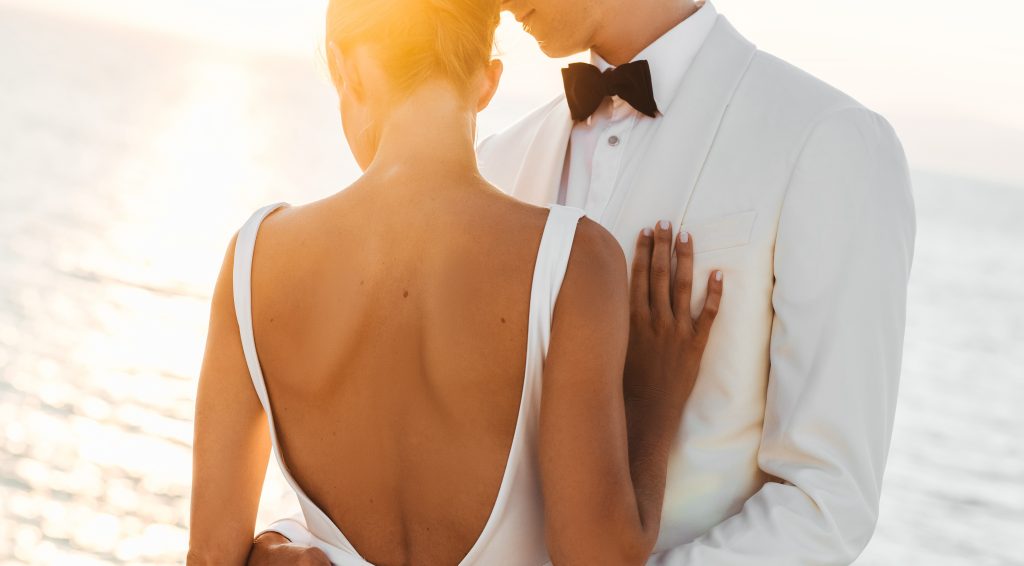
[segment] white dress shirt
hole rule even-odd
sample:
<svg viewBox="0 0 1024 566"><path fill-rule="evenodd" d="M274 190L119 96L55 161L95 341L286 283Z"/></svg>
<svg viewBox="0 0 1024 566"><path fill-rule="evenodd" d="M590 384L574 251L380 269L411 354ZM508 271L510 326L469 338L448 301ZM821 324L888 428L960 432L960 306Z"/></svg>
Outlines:
<svg viewBox="0 0 1024 566"><path fill-rule="evenodd" d="M607 98L591 117L574 125L572 131L557 202L583 209L590 218L601 221L615 186L621 183L620 175L643 154L650 142L654 122L663 116L652 118L640 113L618 96ZM646 60L650 66L654 96L661 114L667 114L681 82L690 65L715 23L717 13L710 1L706 1L699 9L656 40L637 55L632 61ZM602 71L613 67L595 52L591 52L591 62Z"/></svg>

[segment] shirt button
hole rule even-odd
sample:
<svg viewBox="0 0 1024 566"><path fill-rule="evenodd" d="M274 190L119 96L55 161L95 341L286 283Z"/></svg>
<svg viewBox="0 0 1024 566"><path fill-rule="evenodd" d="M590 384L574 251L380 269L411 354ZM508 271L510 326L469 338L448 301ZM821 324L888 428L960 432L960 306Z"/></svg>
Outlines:
<svg viewBox="0 0 1024 566"><path fill-rule="evenodd" d="M620 142L620 138L618 136L612 135L614 136L609 137L607 141L608 145L612 146L613 147L617 146Z"/></svg>

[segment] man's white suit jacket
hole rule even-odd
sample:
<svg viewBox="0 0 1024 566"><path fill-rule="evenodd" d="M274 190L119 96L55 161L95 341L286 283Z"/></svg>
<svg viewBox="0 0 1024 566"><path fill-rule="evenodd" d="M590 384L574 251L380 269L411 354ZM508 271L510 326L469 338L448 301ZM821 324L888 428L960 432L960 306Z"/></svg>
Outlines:
<svg viewBox="0 0 1024 566"><path fill-rule="evenodd" d="M847 95L752 45L720 14L654 134L647 153L622 175L598 221L618 239L631 262L638 231L665 218L693 234L695 248L694 313L701 307L710 270L725 271L723 301L671 462L661 534L652 563L697 566L850 564L861 552L874 530L897 397L906 313L906 292L914 245L915 221L908 170L901 144L888 122ZM478 161L486 178L515 197L536 204L555 203L573 122L562 95L506 130L481 142Z"/></svg>

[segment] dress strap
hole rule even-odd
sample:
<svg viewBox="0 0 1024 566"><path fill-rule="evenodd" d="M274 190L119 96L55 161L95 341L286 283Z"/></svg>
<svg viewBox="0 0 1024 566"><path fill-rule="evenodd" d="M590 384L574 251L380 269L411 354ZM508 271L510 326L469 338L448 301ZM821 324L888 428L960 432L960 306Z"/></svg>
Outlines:
<svg viewBox="0 0 1024 566"><path fill-rule="evenodd" d="M553 313L566 271L578 222L585 213L580 208L551 204L548 220L542 236L535 264L530 303L528 341L522 405L520 411L522 418L528 418L528 413L534 408L539 408L543 370L550 343Z"/></svg>
<svg viewBox="0 0 1024 566"><path fill-rule="evenodd" d="M566 270L577 225L584 212L577 208L552 204L543 230L534 265L529 308L525 372L516 427L499 491L490 515L477 541L460 564L464 566L476 566L484 555L510 552L495 546L498 532L504 529L527 532L538 525L521 523L523 518L542 514L542 509L529 506L542 501L537 475L536 447L542 386L542 374L550 340L553 311ZM543 532L538 531L537 538L543 541ZM527 548L518 552L530 552Z"/></svg>
<svg viewBox="0 0 1024 566"><path fill-rule="evenodd" d="M268 392L256 350L251 309L251 272L256 239L260 226L265 217L278 208L289 205L286 201L267 205L255 211L240 229L236 241L233 268L233 286L234 302L243 350L253 385L266 414L272 447L282 474L295 493L310 532L319 539L335 546L338 550L325 549L333 564L365 564L354 548L328 516L310 499L298 484L286 466L281 452Z"/></svg>
<svg viewBox="0 0 1024 566"><path fill-rule="evenodd" d="M565 276L578 222L586 213L577 207L551 204L549 218L543 234L537 257L531 294L531 326L541 358L546 358L550 339L554 308Z"/></svg>
<svg viewBox="0 0 1024 566"><path fill-rule="evenodd" d="M270 405L266 386L256 352L251 309L251 273L256 237L261 224L265 217L278 208L288 206L288 202L277 202L257 209L239 230L235 244L233 268L233 291L234 305L244 354L253 384L265 411L270 415Z"/></svg>

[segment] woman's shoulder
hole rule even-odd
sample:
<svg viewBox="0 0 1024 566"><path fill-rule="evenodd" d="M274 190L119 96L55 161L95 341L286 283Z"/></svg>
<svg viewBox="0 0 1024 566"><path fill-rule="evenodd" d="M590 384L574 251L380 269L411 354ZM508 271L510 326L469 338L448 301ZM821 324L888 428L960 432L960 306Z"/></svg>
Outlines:
<svg viewBox="0 0 1024 566"><path fill-rule="evenodd" d="M621 246L612 234L599 223L583 215L577 226L569 262L569 269L577 271L583 278L596 277L609 278L625 274L626 259Z"/></svg>
<svg viewBox="0 0 1024 566"><path fill-rule="evenodd" d="M340 216L344 214L346 206L329 198L296 205L286 201L280 201L263 207L271 209L262 220L258 229L257 247L262 251L278 250L278 253L286 253L300 244L307 247L329 233L332 225L337 225ZM321 237L311 239L309 235L317 235Z"/></svg>
<svg viewBox="0 0 1024 566"><path fill-rule="evenodd" d="M324 234L325 230L315 203L295 205L283 201L260 208L254 215L258 220L258 212L270 207L256 227L255 232L247 236L253 239L251 277L265 289L277 291L281 287L295 284L294 276L307 269L311 262L319 252L321 238L310 236ZM276 293L263 293L263 299ZM242 237L241 231L237 237Z"/></svg>
<svg viewBox="0 0 1024 566"><path fill-rule="evenodd" d="M558 311L564 317L588 319L595 305L627 304L628 284L626 273L626 261L622 248L612 234L599 223L585 216L581 216L576 228L565 274L559 294Z"/></svg>

